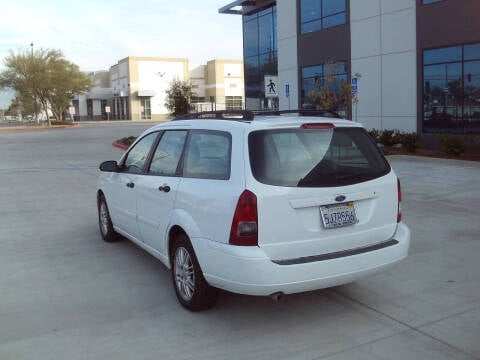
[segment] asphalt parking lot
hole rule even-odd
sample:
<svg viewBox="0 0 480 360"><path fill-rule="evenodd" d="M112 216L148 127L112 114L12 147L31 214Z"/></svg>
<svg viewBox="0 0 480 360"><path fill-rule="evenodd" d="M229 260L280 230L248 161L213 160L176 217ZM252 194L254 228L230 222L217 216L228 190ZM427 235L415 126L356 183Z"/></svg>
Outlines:
<svg viewBox="0 0 480 360"><path fill-rule="evenodd" d="M0 359L341 359L480 359L480 163L412 157L394 157L389 159L402 181L404 219L412 231L411 251L408 258L388 271L341 287L287 296L278 304L267 298L236 295L222 292L215 307L207 312L191 313L177 304L169 273L160 262L128 241L111 244L102 242L98 231L95 195L98 165L102 160L118 159L123 152L110 144L116 139L140 133L147 125L117 124L100 126L84 125L78 128L31 131L0 131Z"/></svg>

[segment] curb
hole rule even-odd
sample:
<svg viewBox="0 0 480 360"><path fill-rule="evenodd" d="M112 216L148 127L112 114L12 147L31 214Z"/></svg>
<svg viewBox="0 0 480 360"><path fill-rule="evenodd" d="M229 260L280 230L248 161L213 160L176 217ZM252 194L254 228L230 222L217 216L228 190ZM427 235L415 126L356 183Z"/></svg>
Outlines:
<svg viewBox="0 0 480 360"><path fill-rule="evenodd" d="M112 146L120 149L125 151L126 150L128 149L128 146L121 144L116 141L115 140L112 144Z"/></svg>
<svg viewBox="0 0 480 360"><path fill-rule="evenodd" d="M41 126L27 126L7 127L0 127L0 132L3 131L14 131L21 130L19 131L30 130L46 130L55 129L74 128L78 128L81 126L78 124L74 124L70 125L61 125Z"/></svg>
<svg viewBox="0 0 480 360"><path fill-rule="evenodd" d="M480 162L475 160L471 160L452 158L433 157L429 156L413 155L404 155L396 154L394 155L387 155L386 158L390 160L401 160L410 162L415 161L422 161L430 163L445 164L456 164L461 165L480 166Z"/></svg>

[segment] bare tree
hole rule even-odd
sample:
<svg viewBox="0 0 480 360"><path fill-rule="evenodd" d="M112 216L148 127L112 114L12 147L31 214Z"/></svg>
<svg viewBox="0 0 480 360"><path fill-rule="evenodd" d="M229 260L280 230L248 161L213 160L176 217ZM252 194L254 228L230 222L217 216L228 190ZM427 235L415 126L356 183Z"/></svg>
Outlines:
<svg viewBox="0 0 480 360"><path fill-rule="evenodd" d="M337 71L340 64L332 62L327 62L326 65L327 70L324 76L324 83L322 87L318 79L315 84L315 88L308 93L307 97L310 103L316 108L334 111L341 109L347 114L353 98L352 93L352 85L345 80L336 78Z"/></svg>

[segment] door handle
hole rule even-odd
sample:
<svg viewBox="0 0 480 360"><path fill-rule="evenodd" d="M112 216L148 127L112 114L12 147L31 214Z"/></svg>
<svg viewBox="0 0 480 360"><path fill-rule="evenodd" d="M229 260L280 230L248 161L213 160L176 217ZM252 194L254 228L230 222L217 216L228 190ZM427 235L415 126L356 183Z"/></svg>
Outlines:
<svg viewBox="0 0 480 360"><path fill-rule="evenodd" d="M130 182L125 185L130 188L134 188L135 184L132 182Z"/></svg>
<svg viewBox="0 0 480 360"><path fill-rule="evenodd" d="M160 191L162 191L168 193L170 190L171 189L170 186L169 186L165 184L161 186L157 189Z"/></svg>

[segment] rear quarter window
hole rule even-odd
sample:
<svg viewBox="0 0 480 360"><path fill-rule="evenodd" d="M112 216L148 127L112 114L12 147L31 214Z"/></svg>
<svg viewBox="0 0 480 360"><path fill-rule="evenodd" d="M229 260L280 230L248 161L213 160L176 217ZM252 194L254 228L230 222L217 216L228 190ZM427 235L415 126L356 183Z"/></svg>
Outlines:
<svg viewBox="0 0 480 360"><path fill-rule="evenodd" d="M390 172L390 166L367 132L362 128L305 129L298 128L294 129L270 130L256 131L249 134L249 154L252 173L259 182L272 185L295 187L329 187L349 185L366 181L382 176Z"/></svg>
<svg viewBox="0 0 480 360"><path fill-rule="evenodd" d="M231 134L219 131L192 131L188 141L187 146L184 163L183 172L183 177L226 180L230 178L231 141Z"/></svg>

